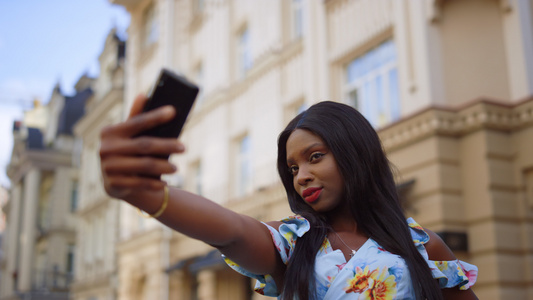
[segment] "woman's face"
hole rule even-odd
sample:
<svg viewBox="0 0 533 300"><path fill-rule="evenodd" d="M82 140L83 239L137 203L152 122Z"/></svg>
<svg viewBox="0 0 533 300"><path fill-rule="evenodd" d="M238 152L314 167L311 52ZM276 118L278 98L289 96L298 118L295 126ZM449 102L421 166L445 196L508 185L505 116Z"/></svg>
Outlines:
<svg viewBox="0 0 533 300"><path fill-rule="evenodd" d="M293 177L293 184L296 191L308 205L318 212L329 212L339 207L339 205L344 204L343 194L344 180L338 168L337 163L333 155L321 138L308 130L297 129L292 132L287 141L286 147L287 151L287 166Z"/></svg>

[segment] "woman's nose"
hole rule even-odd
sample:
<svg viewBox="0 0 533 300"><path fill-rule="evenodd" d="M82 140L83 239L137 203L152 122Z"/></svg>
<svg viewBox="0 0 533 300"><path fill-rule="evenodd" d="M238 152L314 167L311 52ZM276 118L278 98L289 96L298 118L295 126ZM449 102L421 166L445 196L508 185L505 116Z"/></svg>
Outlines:
<svg viewBox="0 0 533 300"><path fill-rule="evenodd" d="M312 181L314 177L313 176L309 169L304 167L300 167L298 171L297 178L298 185L299 184L303 186Z"/></svg>

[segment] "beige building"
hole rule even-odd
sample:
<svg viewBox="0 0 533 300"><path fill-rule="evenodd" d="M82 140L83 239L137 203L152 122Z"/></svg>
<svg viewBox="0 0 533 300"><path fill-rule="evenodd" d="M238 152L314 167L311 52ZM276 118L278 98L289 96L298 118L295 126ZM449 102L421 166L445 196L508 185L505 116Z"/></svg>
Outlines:
<svg viewBox="0 0 533 300"><path fill-rule="evenodd" d="M376 126L391 160L398 168L398 181L407 214L441 235L459 257L479 266L480 273L474 289L480 299L533 299L533 119L533 1L529 0L253 0L111 0L125 7L131 14L127 55L125 101L128 108L136 94L147 92L162 66L184 73L203 88L182 138L188 149L187 154L174 158L180 166L179 174L167 178L171 183L199 193L219 203L262 220L280 219L290 214L275 168L277 134L298 111L320 100L334 100L354 105ZM121 241L118 247L118 299L260 299L249 293L250 281L232 273L209 247L166 229L154 222L139 219L132 208L121 214Z"/></svg>
<svg viewBox="0 0 533 300"><path fill-rule="evenodd" d="M68 299L68 291L73 275L75 243L75 220L73 212L76 210L78 181L77 166L72 154L77 145L72 130L74 123L83 115L85 102L92 94L91 86L93 79L82 75L75 87L76 93L72 96L65 96L57 85L46 107L36 102L33 109L25 113L24 119L14 123L14 144L11 158L7 171L11 184L9 200L3 208L6 215L6 236L3 244L2 271L3 275L0 281L0 299Z"/></svg>
<svg viewBox="0 0 533 300"><path fill-rule="evenodd" d="M122 109L124 81L124 73L123 69L125 50L125 42L117 35L116 30L112 30L108 35L105 41L103 50L99 57L100 75L96 80L94 86L95 93L87 102L84 116L77 122L74 128L75 135L83 142L83 148L76 156L80 158L79 177L79 204L76 212L77 222L77 234L74 282L72 286L70 299L78 299L82 300L93 299L116 299L117 283L117 267L115 246L118 240L119 226L119 211L121 203L108 197L103 189L100 173L98 153L99 145L99 134L103 126L114 123L122 118Z"/></svg>

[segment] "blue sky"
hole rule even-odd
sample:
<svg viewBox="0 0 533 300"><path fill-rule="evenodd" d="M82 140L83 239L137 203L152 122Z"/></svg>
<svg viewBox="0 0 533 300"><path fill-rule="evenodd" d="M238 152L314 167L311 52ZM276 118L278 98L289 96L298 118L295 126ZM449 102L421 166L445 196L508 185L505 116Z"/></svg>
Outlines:
<svg viewBox="0 0 533 300"><path fill-rule="evenodd" d="M0 0L0 185L10 186L4 171L11 154L12 146L12 137L11 133L13 121L21 117L23 111L31 108L32 99L38 98L43 102L47 102L54 85L59 82L63 91L68 94L73 93L73 87L81 75L87 73L94 76L98 75L98 57L103 47L106 36L113 27L117 27L119 33L124 34L129 24L129 16L124 8L112 4L107 0L51 0L41 1L19 0Z"/></svg>

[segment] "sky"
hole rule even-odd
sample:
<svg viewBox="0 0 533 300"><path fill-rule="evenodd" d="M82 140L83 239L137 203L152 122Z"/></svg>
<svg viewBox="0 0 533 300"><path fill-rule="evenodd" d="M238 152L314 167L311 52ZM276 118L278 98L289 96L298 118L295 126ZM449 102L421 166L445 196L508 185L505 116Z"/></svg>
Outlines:
<svg viewBox="0 0 533 300"><path fill-rule="evenodd" d="M11 155L13 138L12 133L13 121L21 119L23 111L31 109L34 98L44 103L48 101L54 87L58 83L65 94L72 94L77 80L84 74L98 76L98 57L103 48L106 36L113 27L117 28L119 34L125 37L130 18L128 13L123 7L111 4L109 0L48 0L44 1L26 0L0 0L0 185L8 187L10 186L5 170Z"/></svg>

